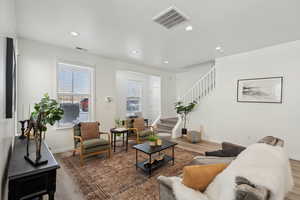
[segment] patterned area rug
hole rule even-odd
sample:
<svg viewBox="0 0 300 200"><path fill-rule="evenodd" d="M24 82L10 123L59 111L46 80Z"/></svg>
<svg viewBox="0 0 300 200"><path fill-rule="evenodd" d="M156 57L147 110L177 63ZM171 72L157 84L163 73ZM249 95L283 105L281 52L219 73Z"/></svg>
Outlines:
<svg viewBox="0 0 300 200"><path fill-rule="evenodd" d="M135 164L135 150L129 147L128 152L122 151L113 154L113 155L110 159L106 159L104 156L100 157L96 157L89 159L83 167L80 166L79 160L79 156L73 157L70 152L57 154L58 159L59 158L69 174L73 177L87 200L159 200L159 189L157 179L158 175L173 176L178 175L181 173L184 166L191 162L192 158L198 154L179 148L175 148L175 164L173 167L170 161L170 163L154 171L152 177L150 178L139 169L136 171ZM140 152L139 153L139 161L148 158L148 156ZM164 153L171 155L171 149L164 151Z"/></svg>

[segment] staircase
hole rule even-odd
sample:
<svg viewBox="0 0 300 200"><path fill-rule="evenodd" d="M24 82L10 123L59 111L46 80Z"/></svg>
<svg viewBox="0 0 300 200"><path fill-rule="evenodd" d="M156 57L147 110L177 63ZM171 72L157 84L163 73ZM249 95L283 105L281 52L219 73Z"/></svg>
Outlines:
<svg viewBox="0 0 300 200"><path fill-rule="evenodd" d="M214 65L210 70L195 83L184 95L179 98L180 99L178 100L183 102L183 104L187 104L194 101L199 102L208 95L215 89L216 85L216 69ZM177 138L182 136L181 131L183 124L182 120L180 116L178 116L178 118L177 122L172 131L172 138Z"/></svg>
<svg viewBox="0 0 300 200"><path fill-rule="evenodd" d="M156 128L155 130L159 133L169 133L170 137L171 136L173 128L174 128L177 123L178 119L178 118L174 117L176 118L168 118L160 119L156 124Z"/></svg>
<svg viewBox="0 0 300 200"><path fill-rule="evenodd" d="M185 94L181 96L178 100L183 102L183 104L187 104L194 101L199 102L208 95L215 89L216 85L216 69L213 65L212 68L193 85ZM166 118L164 119L159 116L154 122L152 126L156 127L155 129L157 133L169 134L172 138L177 138L182 136L181 131L183 124L181 116L180 116L173 118Z"/></svg>

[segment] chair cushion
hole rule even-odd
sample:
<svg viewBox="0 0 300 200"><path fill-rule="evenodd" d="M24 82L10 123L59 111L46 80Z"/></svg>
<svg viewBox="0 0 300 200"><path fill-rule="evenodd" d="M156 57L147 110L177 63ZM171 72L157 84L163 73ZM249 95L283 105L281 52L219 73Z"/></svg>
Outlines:
<svg viewBox="0 0 300 200"><path fill-rule="evenodd" d="M95 153L93 152L108 150L109 149L109 145L106 145L102 146L98 146L86 149L85 148L83 154Z"/></svg>
<svg viewBox="0 0 300 200"><path fill-rule="evenodd" d="M198 165L188 166L184 167L183 172L183 178L182 183L186 186L199 191L204 192L209 184L213 181L214 178L228 166L227 164L213 164L211 165Z"/></svg>
<svg viewBox="0 0 300 200"><path fill-rule="evenodd" d="M99 146L104 146L109 145L109 141L101 138L94 138L96 139L92 139L83 141L83 145L85 149L87 149Z"/></svg>
<svg viewBox="0 0 300 200"><path fill-rule="evenodd" d="M153 132L151 129L145 129L147 130L140 131L139 134L140 137L146 137L154 133Z"/></svg>
<svg viewBox="0 0 300 200"><path fill-rule="evenodd" d="M82 122L81 124L80 122L80 127L81 135L83 139L83 140L87 140L97 138L99 137L99 123L97 122Z"/></svg>

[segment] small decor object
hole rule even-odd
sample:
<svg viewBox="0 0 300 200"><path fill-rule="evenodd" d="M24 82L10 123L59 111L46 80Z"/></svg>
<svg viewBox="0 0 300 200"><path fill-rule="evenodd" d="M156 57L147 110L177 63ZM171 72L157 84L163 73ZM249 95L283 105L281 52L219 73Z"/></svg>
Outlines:
<svg viewBox="0 0 300 200"><path fill-rule="evenodd" d="M194 101L186 105L184 105L182 101L180 101L175 103L175 109L177 113L177 114L181 115L182 118L184 122L184 125L182 129L182 135L186 135L187 133L186 125L187 119L188 114L193 111L193 110L197 104L199 102L195 101Z"/></svg>
<svg viewBox="0 0 300 200"><path fill-rule="evenodd" d="M21 124L21 136L20 134L19 139L25 139L26 138L25 133L25 123L29 121L27 120L21 120L19 121Z"/></svg>
<svg viewBox="0 0 300 200"><path fill-rule="evenodd" d="M269 77L267 78L243 79L238 80L237 85L237 102L261 103L282 103L282 95L283 81L283 77Z"/></svg>
<svg viewBox="0 0 300 200"><path fill-rule="evenodd" d="M162 140L158 138L156 141L156 145L158 146L162 146Z"/></svg>
<svg viewBox="0 0 300 200"><path fill-rule="evenodd" d="M60 107L59 103L55 100L50 98L46 93L39 103L36 103L34 107L34 112L31 113L31 115L26 132L27 136L27 142L26 155L24 156L25 160L26 160L34 166L38 166L43 164L47 164L48 160L43 160L41 154L42 135L44 132L44 136L45 138L45 133L47 130L47 126L48 124L52 126L63 117L64 112ZM30 133L32 129L34 133L34 137L35 147L36 151L35 154L30 154L29 151Z"/></svg>
<svg viewBox="0 0 300 200"><path fill-rule="evenodd" d="M105 102L110 103L114 100L113 99L111 96L107 96L106 98L105 96Z"/></svg>

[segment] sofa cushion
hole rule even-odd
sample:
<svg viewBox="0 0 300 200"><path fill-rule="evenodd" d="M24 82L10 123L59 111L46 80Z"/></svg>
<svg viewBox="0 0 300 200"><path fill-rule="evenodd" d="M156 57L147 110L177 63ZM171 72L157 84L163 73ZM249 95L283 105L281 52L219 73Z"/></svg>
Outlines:
<svg viewBox="0 0 300 200"><path fill-rule="evenodd" d="M189 165L200 165L217 164L222 163L229 164L236 158L234 157L223 157L207 156L196 156Z"/></svg>
<svg viewBox="0 0 300 200"><path fill-rule="evenodd" d="M226 157L235 157L239 155L244 149L236 148L233 147L233 148L224 149L215 151L207 152L205 152L205 155L208 156Z"/></svg>
<svg viewBox="0 0 300 200"><path fill-rule="evenodd" d="M182 183L186 186L199 191L203 192L216 176L225 169L228 165L226 164L214 164L210 165L198 165L188 166L184 167L183 172L183 178Z"/></svg>
<svg viewBox="0 0 300 200"><path fill-rule="evenodd" d="M222 149L225 150L230 149L234 149L232 148L236 149L236 150L241 152L247 148L241 145L235 144L228 142L222 142L221 146L222 144Z"/></svg>
<svg viewBox="0 0 300 200"><path fill-rule="evenodd" d="M92 147L100 146L104 146L109 145L109 141L101 138L94 138L96 139L92 139L83 141L83 145L85 149L94 148Z"/></svg>

